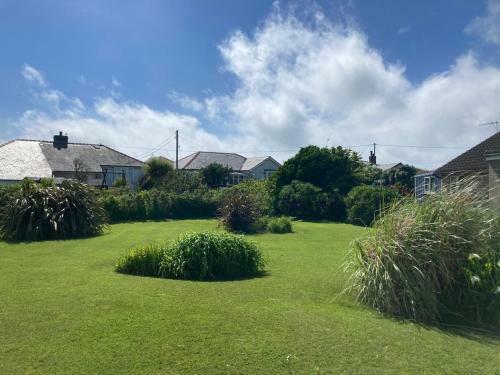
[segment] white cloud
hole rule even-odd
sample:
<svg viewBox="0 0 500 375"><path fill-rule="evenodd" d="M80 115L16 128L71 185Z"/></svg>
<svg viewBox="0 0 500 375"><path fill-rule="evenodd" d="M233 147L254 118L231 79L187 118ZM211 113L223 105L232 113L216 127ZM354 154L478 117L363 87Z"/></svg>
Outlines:
<svg viewBox="0 0 500 375"><path fill-rule="evenodd" d="M121 87L121 82L119 81L114 77L112 77L112 82L111 80L112 86L119 88L117 87Z"/></svg>
<svg viewBox="0 0 500 375"><path fill-rule="evenodd" d="M482 17L476 17L467 27L465 31L470 34L476 34L480 36L484 41L498 45L500 45L500 0L488 0L487 5L487 14Z"/></svg>
<svg viewBox="0 0 500 375"><path fill-rule="evenodd" d="M373 142L389 145L447 145L470 146L486 137L488 131L475 127L479 122L500 118L500 107L496 104L500 93L500 69L490 66L482 66L470 52L460 56L448 70L432 76L419 84L413 84L406 78L404 66L385 62L380 52L370 47L364 34L351 26L345 27L320 19L316 24L305 24L292 17L284 17L275 14L251 36L236 31L220 47L228 71L237 77L239 85L234 94L206 99L209 114L224 120L228 131L232 132L237 145L243 148L272 149L296 148L310 143L324 145L328 137L334 144L349 145L369 144ZM381 162L401 161L429 168L437 166L461 151L457 149L430 150L382 146L377 153Z"/></svg>
<svg viewBox="0 0 500 375"><path fill-rule="evenodd" d="M197 112L204 110L204 104L196 98L192 97L179 93L175 91L171 91L168 95L169 99L176 104L187 110Z"/></svg>
<svg viewBox="0 0 500 375"><path fill-rule="evenodd" d="M18 123L25 136L48 138L56 131L65 130L74 141L106 143L136 156L154 147L179 129L183 154L193 149L237 151L251 155L266 153L282 160L295 152L279 153L268 150L291 150L310 144L325 145L364 145L375 142L381 145L377 150L378 161L382 163L400 161L427 168L437 167L462 151L458 149L430 149L398 148L387 145L444 145L471 146L488 136L488 129L478 128L476 124L500 118L500 71L497 67L482 65L471 52L463 53L445 72L438 72L417 85L406 78L404 66L388 63L379 52L370 46L366 36L353 26L335 24L316 14L313 21L305 23L292 16L282 16L277 10L252 35L234 31L219 47L225 63L225 70L236 77L236 90L222 95L206 94L201 100L173 92L170 98L185 108L198 113L197 117L184 115L167 110L154 110L146 105L110 97L98 99L88 108L74 104L72 112L29 110ZM61 102L58 94L46 92L46 101ZM368 147L358 148L367 157ZM217 127L218 135L207 131Z"/></svg>
<svg viewBox="0 0 500 375"><path fill-rule="evenodd" d="M22 72L23 77L28 81L33 82L42 87L46 87L46 82L43 74L39 71L33 67L27 64L26 63L23 67Z"/></svg>

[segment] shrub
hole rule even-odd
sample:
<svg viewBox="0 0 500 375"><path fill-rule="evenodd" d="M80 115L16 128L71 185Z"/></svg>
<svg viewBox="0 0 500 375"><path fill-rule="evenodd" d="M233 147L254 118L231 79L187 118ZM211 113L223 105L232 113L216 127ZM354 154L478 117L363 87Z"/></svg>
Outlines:
<svg viewBox="0 0 500 375"><path fill-rule="evenodd" d="M96 235L101 233L106 220L105 212L95 197L94 190L89 186L73 181L64 181L61 186L51 187L43 187L29 180L25 180L22 185L1 210L0 215L0 232L3 239L10 240L31 240L60 239Z"/></svg>
<svg viewBox="0 0 500 375"><path fill-rule="evenodd" d="M261 253L256 244L247 240L243 236L222 232L198 232L184 235L168 246L160 266L160 276L167 278L201 280L221 280L234 279L255 276L264 271L264 262Z"/></svg>
<svg viewBox="0 0 500 375"><path fill-rule="evenodd" d="M389 206L392 202L400 197L398 192L389 188L378 186L361 185L354 188L349 192L345 199L347 210L347 220L354 224L370 226L377 216L381 214L385 208Z"/></svg>
<svg viewBox="0 0 500 375"><path fill-rule="evenodd" d="M134 192L126 190L110 189L101 193L100 199L112 222L132 220L151 220L175 218L175 219L188 218L202 218L215 217L218 205L218 196L213 192L208 189L182 193L177 194L155 189Z"/></svg>
<svg viewBox="0 0 500 375"><path fill-rule="evenodd" d="M218 163L212 163L207 166L203 168L201 168L200 172L203 182L210 188L214 188L223 186L227 186L230 174L233 170L229 167Z"/></svg>
<svg viewBox="0 0 500 375"><path fill-rule="evenodd" d="M341 197L335 192L328 193L317 187L309 183L298 181L293 181L290 185L284 186L280 192L278 198L278 207L281 213L301 219L318 220L325 220L344 221L346 216L345 205Z"/></svg>
<svg viewBox="0 0 500 375"><path fill-rule="evenodd" d="M261 180L252 179L248 179L228 189L225 189L222 194L224 195L231 191L236 190L240 191L244 194L252 196L253 201L254 201L257 208L261 214L269 216L274 213L273 200L271 192L272 183L269 179Z"/></svg>
<svg viewBox="0 0 500 375"><path fill-rule="evenodd" d="M115 271L120 273L144 276L150 276L159 277L159 269L163 256L164 249L159 245L146 245L146 246L133 249L130 253L119 259L115 267Z"/></svg>
<svg viewBox="0 0 500 375"><path fill-rule="evenodd" d="M293 228L291 219L287 217L281 217L277 218L270 218L267 224L267 230L272 233L291 233Z"/></svg>
<svg viewBox="0 0 500 375"><path fill-rule="evenodd" d="M223 196L220 209L219 207L219 220L223 227L230 231L237 232L251 232L253 229L255 224L262 215L256 203L254 195L236 189L235 190L231 190Z"/></svg>
<svg viewBox="0 0 500 375"><path fill-rule="evenodd" d="M467 187L455 192L443 192L429 197L421 204L409 198L392 206L375 224L375 230L372 236L355 242L346 269L352 273L347 291L356 291L358 300L383 312L424 322L439 322L453 316L479 323L488 321L493 323L499 318L500 302L500 220L484 201L474 195L475 187Z"/></svg>

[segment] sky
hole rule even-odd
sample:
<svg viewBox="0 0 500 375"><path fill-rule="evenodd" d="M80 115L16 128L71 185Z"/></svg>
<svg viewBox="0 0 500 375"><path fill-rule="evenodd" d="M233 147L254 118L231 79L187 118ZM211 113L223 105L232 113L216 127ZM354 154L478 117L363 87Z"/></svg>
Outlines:
<svg viewBox="0 0 500 375"><path fill-rule="evenodd" d="M174 156L174 132L179 129L181 157L198 150L236 152L248 156L271 155L281 162L307 145L350 147L366 158L376 142L378 163L404 162L426 169L436 168L494 133L494 127L479 124L500 120L500 0L392 0L299 0L295 1L173 0L118 1L76 0L0 0L0 142L16 138L49 139L59 131L66 132L72 142L102 143L141 159L154 155Z"/></svg>

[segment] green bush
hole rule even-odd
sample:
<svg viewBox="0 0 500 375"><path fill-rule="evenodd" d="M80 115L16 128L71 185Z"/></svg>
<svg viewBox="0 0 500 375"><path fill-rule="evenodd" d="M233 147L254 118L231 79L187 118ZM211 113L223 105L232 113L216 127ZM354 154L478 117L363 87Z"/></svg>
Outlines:
<svg viewBox="0 0 500 375"><path fill-rule="evenodd" d="M273 198L271 193L272 183L270 179L260 180L253 179L249 179L222 191L223 196L235 190L237 190L251 197L260 213L266 216L270 216L274 214Z"/></svg>
<svg viewBox="0 0 500 375"><path fill-rule="evenodd" d="M278 198L278 205L279 211L283 214L301 219L312 220L323 220L344 221L346 216L345 204L340 196L334 192L325 192L321 189L309 183L294 180L291 184L283 187L280 192Z"/></svg>
<svg viewBox="0 0 500 375"><path fill-rule="evenodd" d="M44 187L26 179L20 188L11 196L9 201L0 209L0 232L3 239L10 240L22 240L33 241L49 239L61 239L97 235L102 233L106 218L105 212L95 196L95 191L89 186L73 181L64 181L62 186Z"/></svg>
<svg viewBox="0 0 500 375"><path fill-rule="evenodd" d="M229 231L236 232L252 232L255 228L256 223L262 215L257 204L254 196L238 189L233 189L223 196L221 205L219 209L219 220L222 226Z"/></svg>
<svg viewBox="0 0 500 375"><path fill-rule="evenodd" d="M115 267L116 272L127 274L158 277L160 264L163 258L163 253L164 249L158 245L146 245L146 246L133 249L130 253L119 259Z"/></svg>
<svg viewBox="0 0 500 375"><path fill-rule="evenodd" d="M116 265L115 270L120 273L178 279L205 280L228 280L256 276L264 271L264 260L258 247L240 235L236 235L223 232L199 232L185 235L167 245L150 245L135 249L120 259Z"/></svg>
<svg viewBox="0 0 500 375"><path fill-rule="evenodd" d="M170 245L165 252L160 267L160 276L167 278L201 280L222 280L235 279L255 276L264 271L264 261L258 246L241 236L223 232L199 232L184 235Z"/></svg>
<svg viewBox="0 0 500 375"><path fill-rule="evenodd" d="M293 230L292 222L290 218L286 217L280 217L276 218L270 218L267 224L267 230L272 233L291 233Z"/></svg>
<svg viewBox="0 0 500 375"><path fill-rule="evenodd" d="M400 198L400 194L394 190L386 187L376 186L362 185L353 188L344 199L347 207L347 218L348 222L359 225L370 226L377 216L380 216L384 209L397 199Z"/></svg>
<svg viewBox="0 0 500 375"><path fill-rule="evenodd" d="M453 193L444 191L428 197L424 202L416 202L412 199L407 199L394 205L375 223L373 235L354 243L347 269L351 276L348 290L356 292L358 300L388 314L409 318L422 322L440 322L455 317L474 323L498 323L500 307L500 219L480 197L475 196L478 187L467 187Z"/></svg>
<svg viewBox="0 0 500 375"><path fill-rule="evenodd" d="M132 220L182 219L185 218L202 218L215 217L218 205L218 197L216 193L209 190L208 189L182 193L170 193L165 191L154 189L135 192L126 190L114 189L110 189L102 192L100 199L112 222L116 222Z"/></svg>

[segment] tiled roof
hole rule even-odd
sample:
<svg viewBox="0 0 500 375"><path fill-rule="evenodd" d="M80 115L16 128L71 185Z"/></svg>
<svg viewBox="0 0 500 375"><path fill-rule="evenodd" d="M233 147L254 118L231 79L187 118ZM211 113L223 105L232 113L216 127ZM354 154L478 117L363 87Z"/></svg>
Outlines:
<svg viewBox="0 0 500 375"><path fill-rule="evenodd" d="M205 152L197 152L179 160L179 169L198 170L207 166L214 163L217 163L231 168L232 170L237 171L241 170L246 158L240 155L233 153Z"/></svg>
<svg viewBox="0 0 500 375"><path fill-rule="evenodd" d="M13 141L0 145L0 180L9 180L16 181L21 180L26 177L33 178L52 177L52 171L42 151L38 142Z"/></svg>
<svg viewBox="0 0 500 375"><path fill-rule="evenodd" d="M0 146L0 179L5 180L19 180L25 177L32 177L36 178L47 177L51 177L53 171L74 171L74 160L79 159L86 170L90 172L102 172L101 166L130 166L141 167L144 163L113 149L103 145L76 143L68 143L68 148L59 150L53 147L52 141L20 140L15 140Z"/></svg>
<svg viewBox="0 0 500 375"><path fill-rule="evenodd" d="M211 164L216 163L229 167L234 171L248 171L254 168L265 160L271 157L268 156L247 158L235 153L207 152L200 151L189 155L179 160L179 169L194 170L198 170Z"/></svg>
<svg viewBox="0 0 500 375"><path fill-rule="evenodd" d="M397 166L402 165L402 163L398 162L399 163L380 164L375 165L375 167L383 171L386 171L391 169Z"/></svg>
<svg viewBox="0 0 500 375"><path fill-rule="evenodd" d="M491 152L500 152L500 132L497 132L496 134L475 146L442 166L436 170L437 174L449 173L462 171L471 172L478 172L487 170L488 166L485 157L486 153Z"/></svg>
<svg viewBox="0 0 500 375"><path fill-rule="evenodd" d="M253 157L251 158L247 158L243 164L241 170L246 171L248 171L252 169L261 163L265 160L269 158L267 157Z"/></svg>

